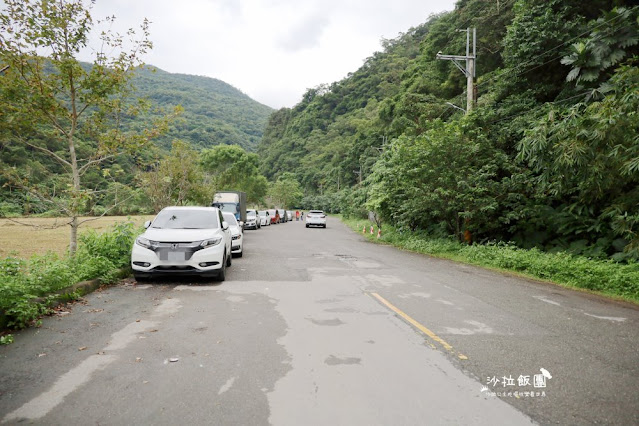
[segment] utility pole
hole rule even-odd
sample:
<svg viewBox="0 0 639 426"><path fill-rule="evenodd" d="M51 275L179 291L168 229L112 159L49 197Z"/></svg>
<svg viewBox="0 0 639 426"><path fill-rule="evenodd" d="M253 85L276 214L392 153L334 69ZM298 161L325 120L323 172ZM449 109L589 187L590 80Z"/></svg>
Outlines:
<svg viewBox="0 0 639 426"><path fill-rule="evenodd" d="M473 108L476 98L476 94L474 81L476 74L476 28L471 29L473 33L472 56L470 53L470 27L465 30L456 30L459 31L465 31L467 34L466 56L450 55L445 55L441 52L437 52L436 59L447 60L451 60L457 67L467 78L467 107L465 111L467 115ZM459 62L457 62L465 59L465 67Z"/></svg>
<svg viewBox="0 0 639 426"><path fill-rule="evenodd" d="M360 167L359 170L353 170L354 173L358 175L359 184L361 185L362 181L362 167L360 163Z"/></svg>
<svg viewBox="0 0 639 426"><path fill-rule="evenodd" d="M377 150L381 153L384 151L388 140L388 137L386 136L382 136L381 138L382 142L382 146L380 147L376 147Z"/></svg>

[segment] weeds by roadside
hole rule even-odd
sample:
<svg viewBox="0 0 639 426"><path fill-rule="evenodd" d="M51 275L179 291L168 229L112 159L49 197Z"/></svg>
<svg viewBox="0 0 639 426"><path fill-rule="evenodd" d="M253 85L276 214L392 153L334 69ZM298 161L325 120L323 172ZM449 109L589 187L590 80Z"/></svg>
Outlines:
<svg viewBox="0 0 639 426"><path fill-rule="evenodd" d="M99 279L101 283L107 284L116 281L119 270L129 264L131 246L139 230L132 222L117 223L108 231L101 233L91 230L81 235L79 239L79 248L75 257L61 256L51 253L36 255L27 260L11 256L0 259L0 309L8 318L8 328L19 329L38 324L39 318L48 311L55 294L64 292L64 289L84 280ZM65 295L71 301L81 296L73 291Z"/></svg>
<svg viewBox="0 0 639 426"><path fill-rule="evenodd" d="M639 303L639 263L622 264L611 261L595 260L566 253L548 253L535 249L521 249L512 244L500 242L496 243L467 245L451 239L432 238L421 232L400 232L389 225L385 225L379 241L404 249L439 257L490 268L515 272L524 276L550 281L564 286L589 290ZM360 232L364 226L367 230L370 225L369 221L343 218L342 221L355 231ZM376 240L375 236L366 231L365 236L371 240Z"/></svg>

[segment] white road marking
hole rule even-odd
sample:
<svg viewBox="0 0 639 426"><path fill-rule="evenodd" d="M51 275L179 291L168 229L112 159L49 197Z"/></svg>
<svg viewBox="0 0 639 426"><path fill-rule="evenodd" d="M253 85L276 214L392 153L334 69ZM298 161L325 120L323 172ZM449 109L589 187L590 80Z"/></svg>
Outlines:
<svg viewBox="0 0 639 426"><path fill-rule="evenodd" d="M402 294L397 297L404 299L405 299L413 297L418 297L426 299L431 297L431 295L427 293L419 292L414 292L412 293Z"/></svg>
<svg viewBox="0 0 639 426"><path fill-rule="evenodd" d="M601 319L607 320L615 322L622 322L626 321L626 318L620 317L614 317L600 316L584 312L585 315L596 318Z"/></svg>
<svg viewBox="0 0 639 426"><path fill-rule="evenodd" d="M405 282L401 278L391 275L378 275L368 274L365 278L369 283L374 284L381 285L387 287L391 287L396 284L402 284Z"/></svg>
<svg viewBox="0 0 639 426"><path fill-rule="evenodd" d="M463 322L473 326L473 328L458 328L446 327L446 333L460 335L488 334L493 334L494 330L486 324L477 321L471 320L467 320Z"/></svg>
<svg viewBox="0 0 639 426"><path fill-rule="evenodd" d="M152 328L157 327L158 323L153 321L142 321L129 324L119 331L112 334L109 344L103 351L116 351L125 348L126 346L137 338L137 334Z"/></svg>
<svg viewBox="0 0 639 426"><path fill-rule="evenodd" d="M548 299L547 299L543 296L532 296L536 299L544 302L547 303L558 306L560 306L562 305L558 302Z"/></svg>
<svg viewBox="0 0 639 426"><path fill-rule="evenodd" d="M352 262L354 266L358 268L365 269L369 269L380 268L381 266L379 263L371 261L367 261L357 260Z"/></svg>
<svg viewBox="0 0 639 426"><path fill-rule="evenodd" d="M205 291L217 291L219 290L215 287L207 286L201 286L183 285L179 285L174 288L173 291L182 291L187 290L196 292Z"/></svg>
<svg viewBox="0 0 639 426"><path fill-rule="evenodd" d="M235 379L235 377L232 377L221 387L218 393L218 395L220 395L226 392L233 386Z"/></svg>

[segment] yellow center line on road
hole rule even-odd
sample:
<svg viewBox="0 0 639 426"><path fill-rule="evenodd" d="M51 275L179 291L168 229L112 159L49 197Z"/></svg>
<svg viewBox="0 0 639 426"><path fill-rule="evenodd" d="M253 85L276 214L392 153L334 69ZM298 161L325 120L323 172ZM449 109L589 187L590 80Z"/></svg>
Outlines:
<svg viewBox="0 0 639 426"><path fill-rule="evenodd" d="M441 345L448 351L454 353L453 347L448 343L426 327L399 309L377 293L369 293L381 303L393 311L407 322L429 337L433 340ZM466 360L469 358L464 355L460 353L457 355L459 359Z"/></svg>

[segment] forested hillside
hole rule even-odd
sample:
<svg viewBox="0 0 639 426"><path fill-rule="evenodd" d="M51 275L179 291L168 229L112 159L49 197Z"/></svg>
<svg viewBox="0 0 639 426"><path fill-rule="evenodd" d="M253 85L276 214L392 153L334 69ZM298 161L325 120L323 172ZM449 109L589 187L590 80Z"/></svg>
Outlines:
<svg viewBox="0 0 639 426"><path fill-rule="evenodd" d="M514 241L517 245L625 260L639 257L639 57L638 8L630 1L526 0L522 1L459 0L454 11L436 16L392 40L383 40L382 48L345 79L309 90L298 105L272 113L259 149L263 171L270 179L292 172L308 194L302 206L362 216L373 210L383 221L407 230L427 232L434 236L451 236L467 242ZM458 28L477 27L477 105L471 113L464 115L466 78L450 61L436 60L436 54L465 55L467 35Z"/></svg>
<svg viewBox="0 0 639 426"><path fill-rule="evenodd" d="M171 196L172 192L149 184L150 175L160 167L167 168L165 158L176 152L190 157L190 164L175 164L182 169L199 166L198 152L218 146L238 145L248 152L255 151L272 109L255 101L237 89L219 80L206 77L168 73L152 66L134 69L130 81L131 92L126 94L125 108L118 114L111 114L101 136L95 126L104 124L100 118L90 126L80 126L74 137L77 141L76 154L87 161L81 175L86 188L76 208L84 214L125 214L154 211L153 194L164 190L164 196ZM14 85L13 67L0 81L3 97L0 129L0 216L30 214L60 215L75 196L69 197L65 191L70 185L68 146L55 137L61 132L55 125L48 129L45 117L38 117L30 112L24 113L19 110L31 108ZM112 138L111 144L124 144L128 147L117 154L106 147L96 148L96 144ZM206 203L212 196L212 188L200 184L197 202ZM177 185L189 173L172 170L173 176L165 175L160 178ZM78 63L79 69L89 76L97 68L92 64ZM53 78L56 71L43 57L44 68L50 67L44 78ZM60 104L67 107L69 94L58 95ZM87 108L87 113L94 117L99 115L97 108ZM19 122L33 116L33 123ZM87 87L91 88L96 85L90 82ZM67 123L67 118L63 115L62 122ZM178 106L180 113L173 113Z"/></svg>
<svg viewBox="0 0 639 426"><path fill-rule="evenodd" d="M232 86L217 79L199 76L169 73L153 67L146 67L136 72L133 82L137 96L148 99L152 105L160 106L165 110L171 110L173 106L181 105L184 111L171 125L167 133L158 138L158 144L169 150L172 141L178 139L188 142L195 148L210 148L217 145L238 145L249 151L254 151L261 137L269 115L273 110L269 107L259 103Z"/></svg>

